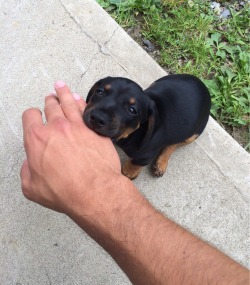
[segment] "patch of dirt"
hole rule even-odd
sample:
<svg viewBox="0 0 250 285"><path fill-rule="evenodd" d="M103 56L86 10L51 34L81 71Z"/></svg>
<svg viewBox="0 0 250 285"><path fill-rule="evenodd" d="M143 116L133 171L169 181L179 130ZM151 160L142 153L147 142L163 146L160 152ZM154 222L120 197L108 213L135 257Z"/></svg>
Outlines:
<svg viewBox="0 0 250 285"><path fill-rule="evenodd" d="M157 62L159 62L160 56L160 51L156 44L152 42L145 38L144 39L141 33L141 28L140 24L137 24L136 26L125 29L128 34L144 49L145 49L152 58ZM161 67L165 70L170 74L173 73L168 70L167 70L163 67Z"/></svg>
<svg viewBox="0 0 250 285"><path fill-rule="evenodd" d="M250 135L249 130L247 126L237 127L237 128L229 126L223 126L226 131L244 148L249 152L250 152Z"/></svg>

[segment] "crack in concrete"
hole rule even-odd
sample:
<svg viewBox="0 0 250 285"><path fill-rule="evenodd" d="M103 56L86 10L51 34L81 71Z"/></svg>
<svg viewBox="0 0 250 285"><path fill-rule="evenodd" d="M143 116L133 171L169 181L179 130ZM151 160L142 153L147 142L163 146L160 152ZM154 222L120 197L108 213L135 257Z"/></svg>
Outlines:
<svg viewBox="0 0 250 285"><path fill-rule="evenodd" d="M10 169L7 175L4 176L0 178L2 180L6 180L15 176L16 175L15 171L13 171L16 166L20 163L20 159L23 157L18 156L16 161L12 164ZM20 154L23 147L20 147L17 151L12 154L12 156L15 156L16 154L18 155ZM10 174L14 173L13 174L13 175Z"/></svg>
<svg viewBox="0 0 250 285"><path fill-rule="evenodd" d="M84 30L83 29L77 18L78 17L74 17L76 16L68 10L66 6L62 1L63 0L59 0L60 3L63 8L68 16L72 19L81 31L82 32L90 39L95 43L97 43L97 41L90 35Z"/></svg>
<svg viewBox="0 0 250 285"><path fill-rule="evenodd" d="M99 50L98 52L94 54L90 61L88 66L84 72L80 75L80 80L78 84L77 85L77 89L81 83L84 76L89 70L91 67L93 61L94 61L96 57L100 52Z"/></svg>
<svg viewBox="0 0 250 285"><path fill-rule="evenodd" d="M77 18L72 12L68 10L66 6L63 2L62 0L59 0L60 3L69 17L71 18L81 31L83 33L92 41L97 44L99 48L99 52L97 53L93 56L90 62L89 66L86 71L82 74L81 73L81 78L84 76L89 69L91 65L92 62L98 53L100 52L101 53L106 56L111 56L111 57L118 65L120 67L130 76L132 77L128 70L117 60L115 56L113 56L109 49L108 49L106 45L110 42L119 28L120 26L118 25L113 32L108 40L103 44L98 41L95 39L88 33L83 29L81 24ZM82 80L80 80L79 85L81 81Z"/></svg>
<svg viewBox="0 0 250 285"><path fill-rule="evenodd" d="M120 27L119 24L115 29L110 37L104 44L104 45L106 49L107 51L108 49L109 54L119 66L120 67L130 76L132 77L132 76L126 68L118 61L116 57L112 55L112 54L107 47L106 47L108 43L112 40L115 34Z"/></svg>
<svg viewBox="0 0 250 285"><path fill-rule="evenodd" d="M47 268L45 266L44 270L45 268L45 273L49 282L49 285L53 284L52 283L49 275L48 272Z"/></svg>
<svg viewBox="0 0 250 285"><path fill-rule="evenodd" d="M107 49L103 46L111 40L116 31L119 27L119 25L112 34L110 38L103 45L90 35L87 31L83 29L81 24L76 16L68 9L67 9L66 5L61 1L63 0L59 0L60 3L64 9L67 14L73 21L81 31L83 33L87 36L90 40L98 45L101 52L106 55L108 54L108 55L110 54L109 50L108 53L104 50Z"/></svg>
<svg viewBox="0 0 250 285"><path fill-rule="evenodd" d="M116 29L115 29L110 37L104 44L105 45L109 43L109 41L111 41L116 32L119 28L119 26L117 26Z"/></svg>

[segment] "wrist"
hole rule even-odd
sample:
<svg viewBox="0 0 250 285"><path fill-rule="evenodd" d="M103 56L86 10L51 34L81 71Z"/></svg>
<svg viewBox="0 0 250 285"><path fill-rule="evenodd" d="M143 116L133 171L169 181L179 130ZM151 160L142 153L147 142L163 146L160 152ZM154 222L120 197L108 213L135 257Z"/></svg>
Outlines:
<svg viewBox="0 0 250 285"><path fill-rule="evenodd" d="M121 222L122 216L127 216L127 214L130 210L131 204L138 200L145 200L130 180L126 177L119 173L113 173L110 175L103 175L100 177L92 177L88 189L80 189L76 192L81 193L72 205L66 214L88 233L90 236L96 240L101 236L109 239L113 239L113 235L117 232L117 228Z"/></svg>

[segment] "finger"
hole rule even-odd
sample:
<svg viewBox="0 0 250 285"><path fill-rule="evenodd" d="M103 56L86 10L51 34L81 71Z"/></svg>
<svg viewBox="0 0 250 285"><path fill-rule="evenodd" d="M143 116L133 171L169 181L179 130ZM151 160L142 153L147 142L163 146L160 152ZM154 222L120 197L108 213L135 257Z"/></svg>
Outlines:
<svg viewBox="0 0 250 285"><path fill-rule="evenodd" d="M58 97L61 104L62 109L66 117L69 121L80 122L82 121L81 116L79 112L79 109L75 101L69 88L64 81L57 81L54 86Z"/></svg>
<svg viewBox="0 0 250 285"><path fill-rule="evenodd" d="M44 111L46 119L48 123L59 117L61 117L65 118L64 112L63 111L61 107L57 96L53 93L52 93L45 97L45 106Z"/></svg>
<svg viewBox="0 0 250 285"><path fill-rule="evenodd" d="M21 183L22 191L23 193L26 198L30 199L30 192L29 190L30 186L31 174L29 168L28 162L26 158L23 163L21 169L20 174L22 185Z"/></svg>
<svg viewBox="0 0 250 285"><path fill-rule="evenodd" d="M77 104L81 114L82 114L84 110L87 105L85 101L83 99L79 94L74 93L73 96Z"/></svg>
<svg viewBox="0 0 250 285"><path fill-rule="evenodd" d="M43 125L42 115L41 111L37 108L31 108L26 110L25 110L22 115L22 122L23 126L24 134L25 135L28 129L29 130L32 126L39 125Z"/></svg>

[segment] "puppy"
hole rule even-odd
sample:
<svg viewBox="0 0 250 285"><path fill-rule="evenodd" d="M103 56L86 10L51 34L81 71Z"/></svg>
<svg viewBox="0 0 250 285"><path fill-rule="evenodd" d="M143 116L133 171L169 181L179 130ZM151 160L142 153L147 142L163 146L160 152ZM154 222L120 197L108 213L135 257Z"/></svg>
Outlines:
<svg viewBox="0 0 250 285"><path fill-rule="evenodd" d="M147 89L144 92L141 87L131 80L119 77L107 77L96 82L89 92L86 101L88 104L84 112L83 117L84 121L89 128L101 135L111 138L113 142L123 149L130 159L122 166L122 173L131 179L137 178L143 166L147 165L154 160L153 172L155 176L160 177L165 173L170 156L178 147L193 142L203 131L208 121L210 111L211 103L210 95L205 85L197 78L191 75L181 74L183 75L170 75L163 77L156 81Z"/></svg>

